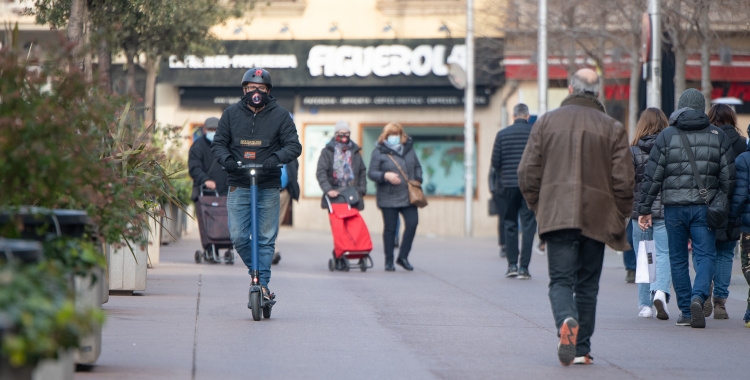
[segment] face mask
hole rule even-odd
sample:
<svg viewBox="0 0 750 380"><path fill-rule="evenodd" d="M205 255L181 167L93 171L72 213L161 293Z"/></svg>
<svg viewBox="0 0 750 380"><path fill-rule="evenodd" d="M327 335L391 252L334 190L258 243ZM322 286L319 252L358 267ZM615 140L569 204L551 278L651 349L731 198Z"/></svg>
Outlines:
<svg viewBox="0 0 750 380"><path fill-rule="evenodd" d="M216 133L215 131L211 132L207 132L206 134L206 138L210 141L213 141Z"/></svg>
<svg viewBox="0 0 750 380"><path fill-rule="evenodd" d="M401 137L398 135L391 135L387 137L387 142L392 145L396 145L400 144L401 140Z"/></svg>
<svg viewBox="0 0 750 380"><path fill-rule="evenodd" d="M256 89L255 91L249 92L244 95L241 99L249 106L255 108L260 108L266 105L269 101L268 94L260 91Z"/></svg>
<svg viewBox="0 0 750 380"><path fill-rule="evenodd" d="M335 138L335 142L336 141L343 144L347 144L349 141L349 137L347 136L338 136L338 134Z"/></svg>

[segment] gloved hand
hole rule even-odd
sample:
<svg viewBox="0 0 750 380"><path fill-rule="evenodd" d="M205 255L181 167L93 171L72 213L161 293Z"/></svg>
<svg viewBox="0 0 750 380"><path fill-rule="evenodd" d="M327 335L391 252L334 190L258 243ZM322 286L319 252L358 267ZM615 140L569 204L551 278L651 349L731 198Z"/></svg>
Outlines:
<svg viewBox="0 0 750 380"><path fill-rule="evenodd" d="M267 171L276 168L276 166L280 163L279 158L275 155L271 155L270 157L266 159L263 163L263 169Z"/></svg>
<svg viewBox="0 0 750 380"><path fill-rule="evenodd" d="M237 162L233 157L228 157L230 158L226 160L223 165L224 168L227 173L232 173L238 170L239 170L239 166Z"/></svg>

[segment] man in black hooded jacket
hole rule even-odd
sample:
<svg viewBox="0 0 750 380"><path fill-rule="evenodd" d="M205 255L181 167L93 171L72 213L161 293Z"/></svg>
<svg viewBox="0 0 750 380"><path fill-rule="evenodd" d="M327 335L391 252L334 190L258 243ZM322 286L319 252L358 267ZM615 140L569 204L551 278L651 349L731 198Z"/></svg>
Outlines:
<svg viewBox="0 0 750 380"><path fill-rule="evenodd" d="M639 224L643 230L651 226L651 207L660 191L665 211L665 220L669 243L671 272L678 305L682 313L678 318L677 325L705 328L705 317L703 313L703 303L708 300L714 268L716 232L707 226L707 200L711 202L719 191L730 197L734 189L735 173L734 162L735 158L730 145L730 140L722 130L712 125L704 112L705 102L702 92L694 89L689 89L681 94L678 104L678 110L671 115L669 121L670 126L659 134L649 157L640 196ZM701 196L681 136L684 132L695 157L696 165L708 192L705 199ZM692 239L694 265L696 273L694 284L690 282L687 244L688 238Z"/></svg>
<svg viewBox="0 0 750 380"><path fill-rule="evenodd" d="M250 178L247 172L239 169L238 161L242 163L263 163L263 168L257 176L258 192L258 236L252 239L258 239L259 274L263 295L267 300L274 298L268 289L271 273L271 263L279 226L281 174L278 164L287 164L295 160L301 153L301 146L295 125L288 111L282 108L270 94L272 86L270 73L263 69L251 69L245 73L241 83L244 95L239 102L227 108L222 115L212 147L212 151L218 163L224 167L229 174L227 182L229 189L227 204L231 241L250 272L251 266L251 206Z"/></svg>

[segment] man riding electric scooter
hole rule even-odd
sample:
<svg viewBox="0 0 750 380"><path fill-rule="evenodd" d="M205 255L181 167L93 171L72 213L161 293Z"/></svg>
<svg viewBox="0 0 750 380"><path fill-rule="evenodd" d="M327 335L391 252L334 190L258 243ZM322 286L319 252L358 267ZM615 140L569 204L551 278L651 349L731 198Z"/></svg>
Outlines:
<svg viewBox="0 0 750 380"><path fill-rule="evenodd" d="M272 306L274 295L267 289L271 274L271 263L279 226L279 191L281 184L280 165L294 161L301 153L301 146L295 125L288 111L281 107L270 94L272 87L271 75L265 69L253 68L244 73L241 83L244 95L239 102L228 107L222 114L212 146L212 151L217 161L228 173L227 183L229 187L227 206L231 241L254 278L251 282L251 299L253 286L259 285L253 282L259 278L264 304L269 301ZM241 168L241 165L262 165L261 169L252 172L257 178L257 205L252 204L250 171ZM258 273L252 274L252 239L257 241ZM257 236L251 236L251 216L257 206Z"/></svg>

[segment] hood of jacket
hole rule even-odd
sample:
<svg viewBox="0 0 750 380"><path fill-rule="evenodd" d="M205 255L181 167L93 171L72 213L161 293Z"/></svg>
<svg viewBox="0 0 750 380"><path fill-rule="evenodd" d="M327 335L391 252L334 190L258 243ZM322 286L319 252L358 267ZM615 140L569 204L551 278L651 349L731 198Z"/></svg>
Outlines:
<svg viewBox="0 0 750 380"><path fill-rule="evenodd" d="M641 150L647 154L649 154L655 143L657 138L658 134L653 134L655 135L648 135L643 137L638 141L637 145Z"/></svg>
<svg viewBox="0 0 750 380"><path fill-rule="evenodd" d="M701 130L711 125L708 116L703 112L687 107L675 111L669 118L669 125L674 126L679 129L689 131Z"/></svg>
<svg viewBox="0 0 750 380"><path fill-rule="evenodd" d="M413 141L411 137L409 137L407 141L407 142L402 144L403 148L403 152L400 156L404 156L412 149L413 145ZM377 148L379 148L382 153L389 153L389 152L397 154L399 153L397 152L392 149L391 149L384 144L380 143L378 143Z"/></svg>
<svg viewBox="0 0 750 380"><path fill-rule="evenodd" d="M354 153L358 152L358 151L362 149L353 141L350 138L350 150ZM331 139L331 141L327 144L326 144L325 148L331 151L334 151L335 137Z"/></svg>
<svg viewBox="0 0 750 380"><path fill-rule="evenodd" d="M738 140L743 140L744 143L745 138L738 133L735 127L729 124L725 124L721 126L718 127L727 135L728 139L729 137L730 145L734 145Z"/></svg>

